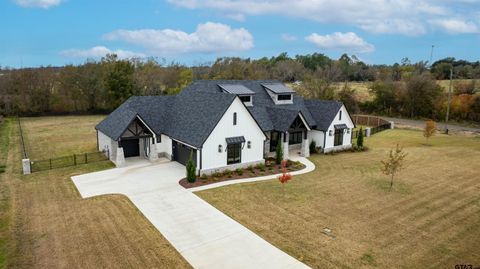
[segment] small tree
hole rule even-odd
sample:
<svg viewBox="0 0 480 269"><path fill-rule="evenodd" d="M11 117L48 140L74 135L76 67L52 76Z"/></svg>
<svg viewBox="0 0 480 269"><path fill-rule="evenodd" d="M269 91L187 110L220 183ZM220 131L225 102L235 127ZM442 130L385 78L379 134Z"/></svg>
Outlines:
<svg viewBox="0 0 480 269"><path fill-rule="evenodd" d="M433 136L436 130L436 124L433 120L430 120L426 121L424 130L423 134L427 141L428 143L428 139L432 136Z"/></svg>
<svg viewBox="0 0 480 269"><path fill-rule="evenodd" d="M196 174L195 176L196 171L196 167L192 159L192 153L190 153L190 156L188 161L187 162L186 167L186 171L187 181L190 183L194 183L196 180Z"/></svg>
<svg viewBox="0 0 480 269"><path fill-rule="evenodd" d="M364 148L363 147L364 137L364 133L362 127L361 127L358 134L357 139L357 147L360 149Z"/></svg>
<svg viewBox="0 0 480 269"><path fill-rule="evenodd" d="M391 191L393 184L394 177L403 167L404 160L407 155L399 145L397 143L396 149L391 149L388 156L386 160L382 161L381 162L383 166L382 167L382 172L386 175L391 177L390 187L389 191Z"/></svg>
<svg viewBox="0 0 480 269"><path fill-rule="evenodd" d="M281 164L282 175L281 175L277 178L282 185L283 187L285 183L286 183L293 178L291 174L287 172L287 165L288 161L287 160L283 160L282 159ZM283 190L283 196L285 193L284 188L282 188Z"/></svg>
<svg viewBox="0 0 480 269"><path fill-rule="evenodd" d="M281 164L281 162L283 159L283 151L281 139L279 139L277 144L276 151L275 160L276 158L276 165Z"/></svg>
<svg viewBox="0 0 480 269"><path fill-rule="evenodd" d="M309 145L309 150L310 154L318 153L317 152L316 144L315 140L312 139L312 140Z"/></svg>

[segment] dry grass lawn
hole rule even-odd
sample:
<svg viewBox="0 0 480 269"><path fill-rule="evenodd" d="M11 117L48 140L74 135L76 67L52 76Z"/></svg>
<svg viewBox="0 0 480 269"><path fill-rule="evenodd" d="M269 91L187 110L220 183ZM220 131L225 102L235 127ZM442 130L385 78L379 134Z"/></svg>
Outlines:
<svg viewBox="0 0 480 269"><path fill-rule="evenodd" d="M6 173L0 175L0 267L21 268L189 268L190 266L168 242L133 205L125 196L113 195L86 199L82 199L71 180L72 175L108 168L113 165L109 162L103 162L35 173L27 176L20 175L21 156L17 128L12 128L10 139ZM60 151L55 144L69 145L68 138L50 135L46 130L41 142L56 151ZM71 117L75 124L70 125L73 131L85 129L87 124L78 117ZM80 142L84 144L76 149L95 147L95 136L91 135ZM39 118L28 122L29 128L35 125L52 131L50 124L42 124ZM66 123L63 119L59 120L48 118L48 122L57 122ZM87 123L93 121L94 117L85 117ZM30 136L40 137L30 131ZM71 144L72 151L77 147Z"/></svg>
<svg viewBox="0 0 480 269"><path fill-rule="evenodd" d="M316 155L310 159L318 166L314 172L296 177L284 187L276 180L271 181L230 186L199 192L199 196L249 228L271 243L314 268L358 268L367 267L390 268L453 268L457 264L472 264L480 267L480 137L451 136L439 135L431 138L428 146L420 131L409 130L388 130L367 139L366 144L371 150L363 153L345 153L328 156ZM408 152L406 168L397 178L392 192L388 191L388 177L381 175L379 163L397 142ZM325 227L332 229L335 239L321 233Z"/></svg>
<svg viewBox="0 0 480 269"><path fill-rule="evenodd" d="M91 116L66 116L36 117L22 118L21 121L27 149L30 158L35 160L59 157L68 155L92 152L96 152L96 133L94 126L100 122L106 116L98 115Z"/></svg>

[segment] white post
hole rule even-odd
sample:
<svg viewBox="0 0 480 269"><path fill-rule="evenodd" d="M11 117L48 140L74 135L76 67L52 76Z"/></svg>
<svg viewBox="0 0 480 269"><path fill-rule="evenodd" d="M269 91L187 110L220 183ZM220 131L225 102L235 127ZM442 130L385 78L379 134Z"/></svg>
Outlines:
<svg viewBox="0 0 480 269"><path fill-rule="evenodd" d="M31 174L31 164L29 159L22 159L23 174Z"/></svg>
<svg viewBox="0 0 480 269"><path fill-rule="evenodd" d="M308 139L303 139L302 141L302 145L301 156L304 157L308 157L310 156Z"/></svg>
<svg viewBox="0 0 480 269"><path fill-rule="evenodd" d="M366 127L365 130L365 137L370 137L371 135L371 128L370 127Z"/></svg>
<svg viewBox="0 0 480 269"><path fill-rule="evenodd" d="M394 121L390 121L390 129L394 129L395 125Z"/></svg>
<svg viewBox="0 0 480 269"><path fill-rule="evenodd" d="M122 147L120 147L117 149L116 162L116 166L119 167L124 167L126 163L125 162L124 152Z"/></svg>
<svg viewBox="0 0 480 269"><path fill-rule="evenodd" d="M283 158L284 160L288 160L289 158L289 136L288 132L285 132L283 135Z"/></svg>

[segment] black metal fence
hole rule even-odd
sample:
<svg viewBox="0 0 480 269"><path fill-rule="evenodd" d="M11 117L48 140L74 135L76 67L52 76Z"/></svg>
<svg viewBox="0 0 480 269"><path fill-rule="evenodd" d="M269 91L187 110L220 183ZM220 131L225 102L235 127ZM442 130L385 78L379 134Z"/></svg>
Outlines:
<svg viewBox="0 0 480 269"><path fill-rule="evenodd" d="M35 172L60 168L84 164L97 162L104 161L108 160L108 153L106 154L103 152L93 152L91 153L75 154L68 156L47 159L35 161L32 160L30 163L32 172Z"/></svg>
<svg viewBox="0 0 480 269"><path fill-rule="evenodd" d="M360 130L354 130L352 133L352 140L357 138L360 132ZM366 130L364 129L362 129L362 132L365 138L366 135Z"/></svg>
<svg viewBox="0 0 480 269"><path fill-rule="evenodd" d="M371 128L370 133L370 135L376 134L377 133L391 128L391 124L390 123L386 123L388 124L384 124L376 127Z"/></svg>

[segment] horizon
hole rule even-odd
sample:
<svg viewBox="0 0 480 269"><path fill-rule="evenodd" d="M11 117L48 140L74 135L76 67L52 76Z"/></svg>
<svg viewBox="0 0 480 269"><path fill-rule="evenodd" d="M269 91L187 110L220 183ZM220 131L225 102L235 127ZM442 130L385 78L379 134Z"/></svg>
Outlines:
<svg viewBox="0 0 480 269"><path fill-rule="evenodd" d="M266 2L262 0L232 1L169 0L165 1L149 0L119 3L111 0L98 2L90 0L10 0L0 3L1 16L0 23L10 26L5 29L0 44L0 68L10 68L61 67L69 64L78 65L89 59L98 60L107 54L116 54L122 59L134 57L145 58L151 57L188 66L210 65L219 57L235 57L255 59L274 57L285 51L290 56L320 53L337 60L342 54L355 55L368 65L392 65L407 57L413 63L430 60L432 48L434 44L432 62L449 57L474 62L480 60L480 50L475 49L480 43L480 13L477 8L480 2L476 0L455 2L423 0L394 3L382 0L371 0L364 3L349 1L340 4L329 0L316 1L308 0L290 4L284 0Z"/></svg>

